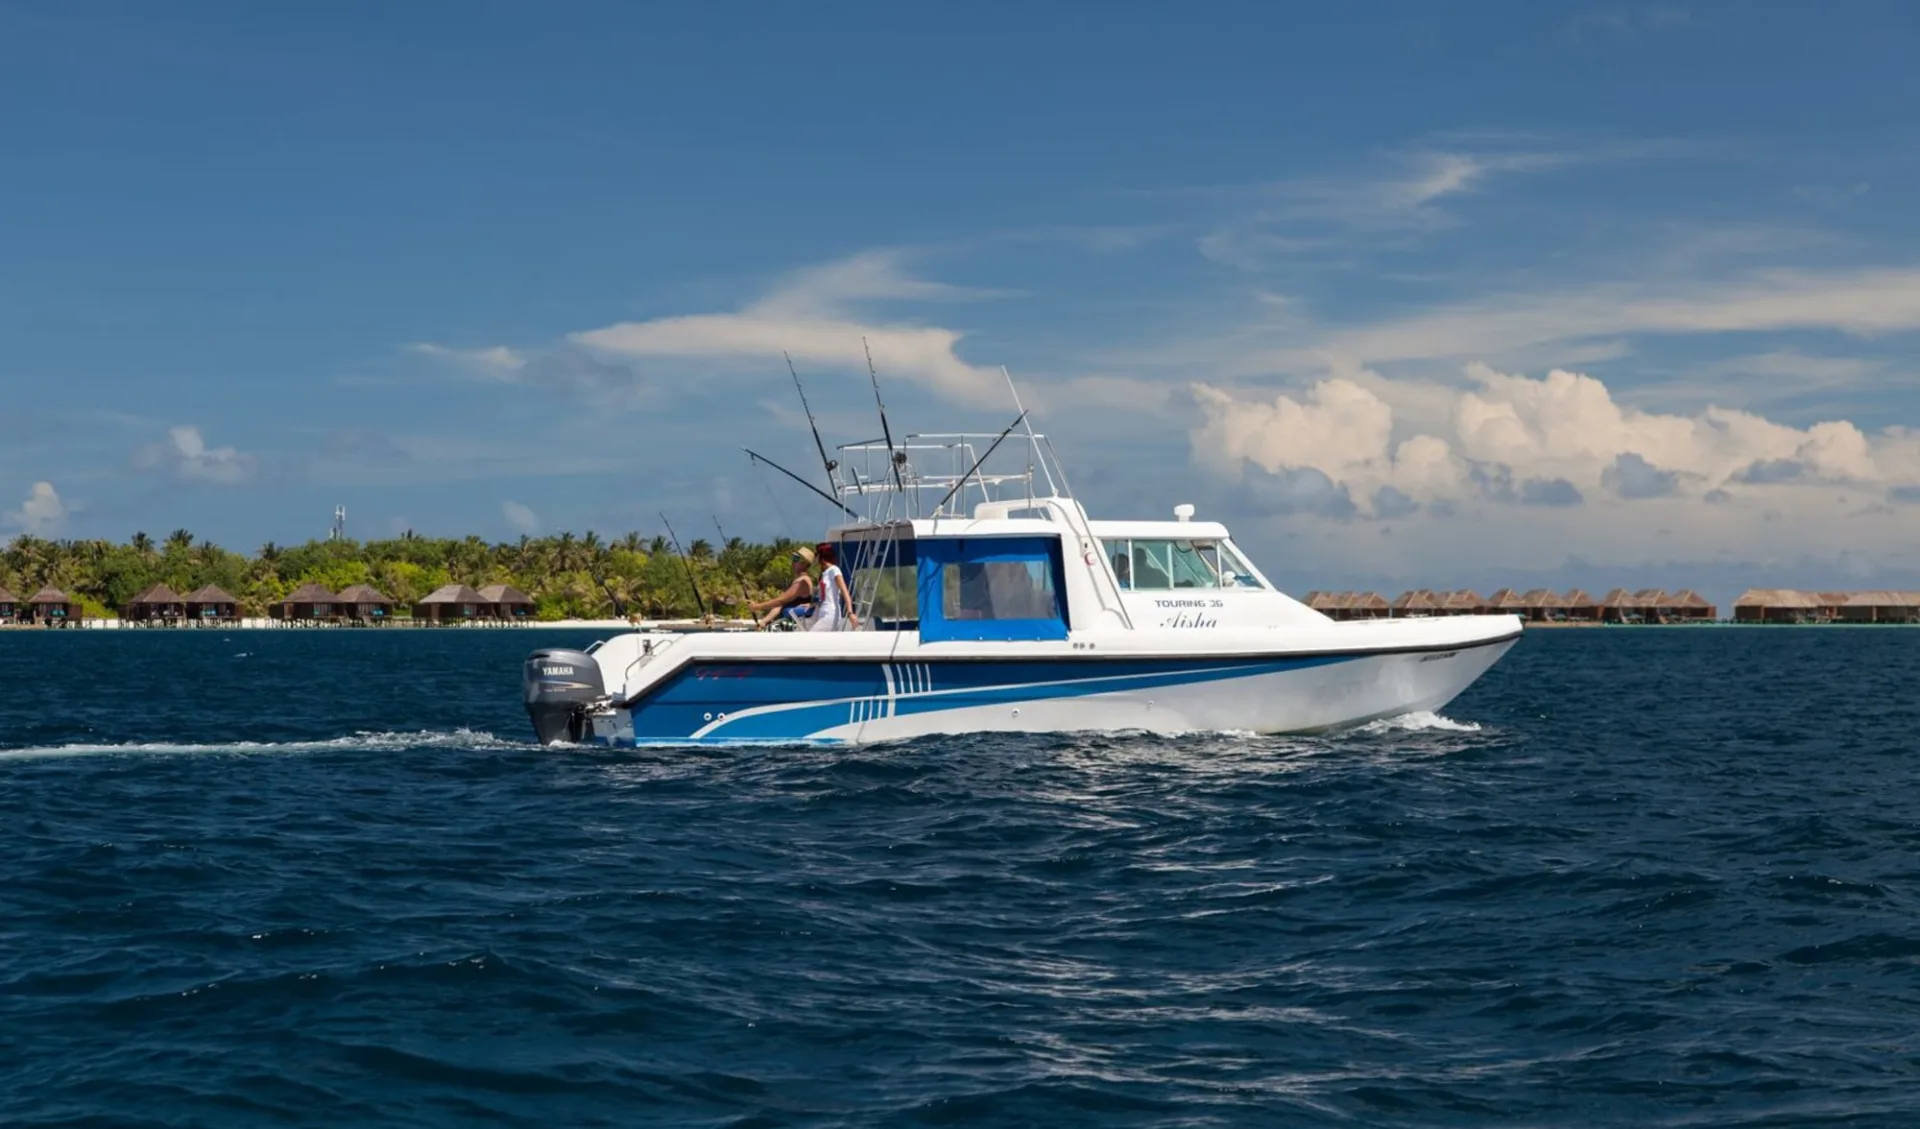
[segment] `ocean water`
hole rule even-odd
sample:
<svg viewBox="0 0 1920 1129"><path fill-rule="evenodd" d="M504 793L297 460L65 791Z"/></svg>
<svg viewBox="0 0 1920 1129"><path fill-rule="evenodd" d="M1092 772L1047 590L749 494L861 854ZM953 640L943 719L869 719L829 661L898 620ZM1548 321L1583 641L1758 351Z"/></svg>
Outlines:
<svg viewBox="0 0 1920 1129"><path fill-rule="evenodd" d="M1920 1125L1920 902L1920 630L1627 630L1535 632L1445 714L1320 739L1007 737L932 740L851 751L552 751L531 746L517 700L518 661L531 646L586 641L552 632L0 633L0 1123L8 1126L465 1125L1646 1126Z"/></svg>

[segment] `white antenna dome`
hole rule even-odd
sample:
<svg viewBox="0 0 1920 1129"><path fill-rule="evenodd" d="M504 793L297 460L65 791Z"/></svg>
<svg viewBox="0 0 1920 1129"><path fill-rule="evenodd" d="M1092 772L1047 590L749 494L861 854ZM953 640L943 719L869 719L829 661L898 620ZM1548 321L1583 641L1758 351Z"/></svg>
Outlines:
<svg viewBox="0 0 1920 1129"><path fill-rule="evenodd" d="M1189 521L1195 515L1195 508L1193 504L1187 503L1178 504L1174 509L1174 514L1177 520L1183 522Z"/></svg>

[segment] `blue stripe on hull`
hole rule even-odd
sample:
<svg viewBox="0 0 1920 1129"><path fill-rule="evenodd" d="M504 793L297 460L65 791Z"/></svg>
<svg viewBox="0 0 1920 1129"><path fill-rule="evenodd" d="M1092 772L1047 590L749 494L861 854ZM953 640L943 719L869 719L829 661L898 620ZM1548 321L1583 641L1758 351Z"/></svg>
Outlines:
<svg viewBox="0 0 1920 1129"><path fill-rule="evenodd" d="M793 742L839 727L891 716L909 716L970 708L1188 685L1307 669L1367 657L1337 655L1279 659L1028 660L869 662L777 662L697 664L676 675L630 708L635 743L708 742ZM893 671L894 694L888 694L888 667Z"/></svg>

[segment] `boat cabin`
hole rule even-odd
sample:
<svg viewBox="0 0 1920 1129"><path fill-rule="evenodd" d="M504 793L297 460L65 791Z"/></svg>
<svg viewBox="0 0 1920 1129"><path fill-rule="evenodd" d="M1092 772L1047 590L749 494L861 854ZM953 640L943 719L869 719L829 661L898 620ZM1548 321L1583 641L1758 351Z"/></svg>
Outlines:
<svg viewBox="0 0 1920 1129"><path fill-rule="evenodd" d="M1249 627L1323 621L1323 616L1279 592L1236 550L1223 524L1192 521L1192 507L1180 506L1173 521L1088 521L1078 504L1065 498L977 505L972 516L837 527L832 533L864 628L918 631L922 642L1067 639L1068 632L1099 629Z"/></svg>

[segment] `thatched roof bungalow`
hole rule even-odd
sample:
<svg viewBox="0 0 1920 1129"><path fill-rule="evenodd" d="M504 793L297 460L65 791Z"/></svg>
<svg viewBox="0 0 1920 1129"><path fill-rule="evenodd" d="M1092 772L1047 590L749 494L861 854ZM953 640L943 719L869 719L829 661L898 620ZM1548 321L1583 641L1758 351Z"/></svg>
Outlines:
<svg viewBox="0 0 1920 1129"><path fill-rule="evenodd" d="M1428 589L1417 589L1404 592L1393 600L1390 605L1390 615L1395 617L1424 616L1431 615L1438 609L1439 601L1434 592Z"/></svg>
<svg viewBox="0 0 1920 1129"><path fill-rule="evenodd" d="M1549 588L1537 588L1528 591L1520 597L1520 608L1515 609L1529 621L1540 622L1551 619L1559 596Z"/></svg>
<svg viewBox="0 0 1920 1129"><path fill-rule="evenodd" d="M1439 601L1441 612L1450 615L1470 615L1479 613L1483 609L1484 602L1478 594L1469 589L1461 589L1444 594Z"/></svg>
<svg viewBox="0 0 1920 1129"><path fill-rule="evenodd" d="M1600 602L1583 589L1574 588L1569 590L1559 598L1560 608L1565 617L1570 620L1581 621L1599 621L1602 616L1602 608Z"/></svg>
<svg viewBox="0 0 1920 1129"><path fill-rule="evenodd" d="M1717 617L1717 608L1692 589L1684 589L1668 595L1668 606L1673 617L1683 621L1714 621Z"/></svg>
<svg viewBox="0 0 1920 1129"><path fill-rule="evenodd" d="M514 621L532 619L535 607L534 599L518 589L508 584L495 584L481 587L478 591L481 596L494 605L495 614L498 618Z"/></svg>
<svg viewBox="0 0 1920 1129"><path fill-rule="evenodd" d="M48 625L64 625L73 620L76 608L65 592L47 585L27 601L24 617L26 622Z"/></svg>
<svg viewBox="0 0 1920 1129"><path fill-rule="evenodd" d="M356 584L342 590L336 598L336 610L341 616L355 620L380 621L390 617L396 604L394 600L366 584Z"/></svg>
<svg viewBox="0 0 1920 1129"><path fill-rule="evenodd" d="M282 600L270 606L270 615L285 620L313 620L332 619L336 614L337 595L315 582L310 582L300 586Z"/></svg>
<svg viewBox="0 0 1920 1129"><path fill-rule="evenodd" d="M1391 605L1383 595L1372 591L1355 593L1345 609L1349 618L1367 619L1388 618L1391 613Z"/></svg>
<svg viewBox="0 0 1920 1129"><path fill-rule="evenodd" d="M462 622L491 618L494 613L494 605L474 589L464 584L448 584L436 590L415 604L414 615L417 620L431 623Z"/></svg>
<svg viewBox="0 0 1920 1129"><path fill-rule="evenodd" d="M1639 616L1639 605L1633 593L1621 588L1614 588L1598 601L1600 617L1604 622L1621 623L1636 621Z"/></svg>
<svg viewBox="0 0 1920 1129"><path fill-rule="evenodd" d="M0 586L0 623L7 623L12 622L19 616L19 601L17 596L3 586Z"/></svg>
<svg viewBox="0 0 1920 1129"><path fill-rule="evenodd" d="M216 585L208 584L186 595L184 601L187 619L197 622L230 622L239 620L238 602L232 595Z"/></svg>
<svg viewBox="0 0 1920 1129"><path fill-rule="evenodd" d="M156 622L165 623L176 622L185 617L186 610L184 598L164 582L152 586L135 596L122 610L123 618L130 621L151 623Z"/></svg>
<svg viewBox="0 0 1920 1129"><path fill-rule="evenodd" d="M1734 618L1737 622L1760 623L1802 623L1819 622L1827 618L1820 595L1789 589L1748 589L1735 600Z"/></svg>
<svg viewBox="0 0 1920 1129"><path fill-rule="evenodd" d="M1878 590L1851 593L1838 610L1838 618L1848 623L1920 623L1920 592Z"/></svg>

